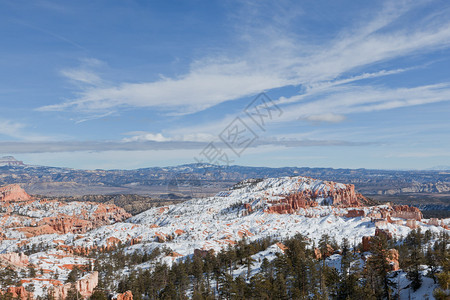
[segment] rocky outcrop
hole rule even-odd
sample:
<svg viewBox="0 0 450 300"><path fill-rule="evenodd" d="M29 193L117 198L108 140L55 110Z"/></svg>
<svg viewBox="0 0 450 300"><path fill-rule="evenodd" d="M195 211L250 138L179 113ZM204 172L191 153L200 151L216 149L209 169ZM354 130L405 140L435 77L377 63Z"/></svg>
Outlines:
<svg viewBox="0 0 450 300"><path fill-rule="evenodd" d="M392 217L407 219L413 219L420 222L423 217L421 212L418 208L406 205L395 205L392 207L392 211L390 214L391 218Z"/></svg>
<svg viewBox="0 0 450 300"><path fill-rule="evenodd" d="M314 248L314 255L315 259L316 259L318 260L322 258L322 255L320 249L316 248Z"/></svg>
<svg viewBox="0 0 450 300"><path fill-rule="evenodd" d="M313 188L307 188L303 190L283 196L280 200L274 201L267 201L270 206L264 210L268 213L291 214L302 208L308 208L315 207L319 205L331 205L337 207L360 207L365 205L368 200L361 195L355 192L355 187L351 184L346 185L325 181L320 185ZM351 212L356 216L362 216L365 214L360 211ZM248 210L250 208L244 207Z"/></svg>
<svg viewBox="0 0 450 300"><path fill-rule="evenodd" d="M14 253L10 253L0 254L0 261L6 262L12 265L19 267L24 267L28 265L29 264L29 260L28 256L22 253L18 253L12 252Z"/></svg>
<svg viewBox="0 0 450 300"><path fill-rule="evenodd" d="M386 229L382 229L376 228L375 235L376 236L384 237L387 241L388 240L392 239L392 233L390 233L390 231Z"/></svg>
<svg viewBox="0 0 450 300"><path fill-rule="evenodd" d="M22 286L18 287L8 287L5 294L13 299L17 299L24 300L33 299L33 293L26 291L24 287Z"/></svg>
<svg viewBox="0 0 450 300"><path fill-rule="evenodd" d="M104 225L108 225L125 220L132 216L123 209L113 204L100 204L89 202L63 202L56 200L50 200L30 197L17 183L0 188L0 209L4 214L0 229L13 229L22 233L26 238L46 234L65 234L70 233L81 234ZM0 233L0 240L7 237ZM7 221L10 217L12 221Z"/></svg>
<svg viewBox="0 0 450 300"><path fill-rule="evenodd" d="M131 291L129 290L123 293L119 294L115 297L112 299L119 300L133 300L133 295Z"/></svg>
<svg viewBox="0 0 450 300"><path fill-rule="evenodd" d="M208 256L209 255L215 255L215 253L214 249L207 250L199 249L194 249L194 256L198 256L202 258L204 258Z"/></svg>
<svg viewBox="0 0 450 300"><path fill-rule="evenodd" d="M62 216L51 218L44 218L41 223L47 224L53 228L57 232L62 234L71 233L84 233L94 228L95 228L93 222L89 220L80 219L80 217L60 215ZM102 224L105 225L107 224ZM100 226L95 226L98 227Z"/></svg>
<svg viewBox="0 0 450 300"><path fill-rule="evenodd" d="M372 237L370 236L363 236L362 239L362 251L365 252L369 251L370 249L370 242Z"/></svg>
<svg viewBox="0 0 450 300"><path fill-rule="evenodd" d="M395 271L399 270L399 254L397 250L395 249L390 249L388 252L387 259L391 267L391 271Z"/></svg>
<svg viewBox="0 0 450 300"><path fill-rule="evenodd" d="M318 206L317 202L307 197L307 193L298 193L290 195L283 199L279 201L272 201L268 203L275 204L267 208L265 212L271 213L288 214L292 214L297 210L301 208L306 208Z"/></svg>
<svg viewBox="0 0 450 300"><path fill-rule="evenodd" d="M34 237L35 236L47 234L51 234L58 233L57 231L53 229L50 225L40 225L42 226L33 227L35 226L30 227L26 227L18 228L16 230L24 233L26 238Z"/></svg>
<svg viewBox="0 0 450 300"><path fill-rule="evenodd" d="M371 245L372 236L363 236L362 239L362 250L363 252L370 251ZM387 239L391 239L392 237L392 233L389 232L389 230L377 228L375 232L375 236L382 236L386 238Z"/></svg>
<svg viewBox="0 0 450 300"><path fill-rule="evenodd" d="M327 244L325 249L314 248L314 257L317 259L327 258L333 254L334 250L331 245Z"/></svg>
<svg viewBox="0 0 450 300"><path fill-rule="evenodd" d="M86 298L92 295L94 290L98 284L98 272L96 271L92 273L79 280L74 283L68 283L59 286L55 286L49 293L54 297L55 300L62 300L66 298L71 288L74 287L82 296Z"/></svg>
<svg viewBox="0 0 450 300"><path fill-rule="evenodd" d="M365 211L363 210L349 210L345 216L346 217L348 218L363 217L365 216Z"/></svg>
<svg viewBox="0 0 450 300"><path fill-rule="evenodd" d="M415 219L411 219L406 221L406 226L412 229L417 229L418 227L418 226Z"/></svg>
<svg viewBox="0 0 450 300"><path fill-rule="evenodd" d="M26 193L24 189L23 189L17 184L12 184L0 188L0 202L15 202L26 201L31 200L31 196Z"/></svg>

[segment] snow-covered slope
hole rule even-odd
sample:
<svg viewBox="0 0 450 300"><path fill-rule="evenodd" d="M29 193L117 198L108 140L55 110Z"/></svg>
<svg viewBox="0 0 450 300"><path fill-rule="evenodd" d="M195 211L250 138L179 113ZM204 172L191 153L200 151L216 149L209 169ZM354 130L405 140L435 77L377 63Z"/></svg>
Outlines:
<svg viewBox="0 0 450 300"><path fill-rule="evenodd" d="M373 236L378 228L397 237L405 236L414 228L419 227L436 233L447 231L450 219L442 220L425 220L417 209L387 205L373 206L364 206L364 198L356 193L353 185L349 185L324 181L303 177L284 177L261 180L246 180L226 191L222 191L212 197L187 201L176 205L154 208L121 222L103 226L81 233L70 231L64 234L42 234L27 238L22 234L13 235L10 226L24 218L36 218L40 220L60 214L74 216L83 211L86 220L97 211L98 207L79 203L71 203L60 206L50 203L41 203L30 201L20 206L9 207L9 217L1 222L8 232L7 239L0 242L0 253L15 252L38 245L48 249L30 256L30 262L49 270L47 274L54 274L60 264L63 269L57 278L63 283L69 272L63 265L76 264L88 264L88 259L66 256L67 253L86 253L91 249L107 248L112 249L120 243L126 245L126 252L140 251L150 253L156 248L164 247L170 251L164 251L160 261L170 264L174 261L193 254L196 249L217 252L245 238L250 241L272 236L279 240L301 234L317 245L322 235L327 234L338 242L346 238L353 244L359 244L364 236ZM270 260L283 251L278 245L273 245L254 256L256 263L252 272L256 273L263 258ZM331 256L327 260L328 265L339 266L338 257ZM241 267L235 274L245 274L245 268ZM38 284L37 294L42 294L43 286ZM151 268L150 264L144 263L141 268ZM51 277L43 274L43 278Z"/></svg>
<svg viewBox="0 0 450 300"><path fill-rule="evenodd" d="M107 246L120 241L124 243L140 241L134 248L138 248L143 244L149 249L161 246L161 242L182 256L191 254L197 249L218 251L245 237L250 240L271 236L285 238L300 233L317 242L323 234L327 234L339 241L346 237L352 242L360 243L363 236L373 236L377 227L385 229L398 236L405 236L412 230L405 220L393 217L388 220L382 217L395 209L386 205L367 207L345 207L340 204L332 205L321 205L310 207L300 207L293 213L281 214L272 212L271 207L283 204L286 197L299 192L314 195L311 200L321 204L332 203L333 196L325 197L330 190L336 192L348 190L350 186L343 184L337 184L301 177L268 178L262 181L247 181L227 191L221 192L214 197L192 200L176 205L151 209L120 223L101 227L89 232L80 239L75 240L68 234L66 243L76 247ZM428 225L429 220L414 221L415 225L436 232L447 230L441 226ZM360 211L359 217L347 217L350 211Z"/></svg>

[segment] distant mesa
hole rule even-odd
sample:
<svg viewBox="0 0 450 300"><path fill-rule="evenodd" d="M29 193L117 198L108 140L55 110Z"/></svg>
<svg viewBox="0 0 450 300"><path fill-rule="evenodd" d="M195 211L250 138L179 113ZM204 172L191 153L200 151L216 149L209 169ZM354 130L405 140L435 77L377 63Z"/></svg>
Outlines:
<svg viewBox="0 0 450 300"><path fill-rule="evenodd" d="M0 158L0 166L24 166L25 164L23 162L16 159L12 156L4 156Z"/></svg>

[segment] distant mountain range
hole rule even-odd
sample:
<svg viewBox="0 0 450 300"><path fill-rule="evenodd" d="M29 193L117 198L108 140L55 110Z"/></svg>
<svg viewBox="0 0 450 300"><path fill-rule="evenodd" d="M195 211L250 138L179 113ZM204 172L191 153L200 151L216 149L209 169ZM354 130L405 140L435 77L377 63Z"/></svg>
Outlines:
<svg viewBox="0 0 450 300"><path fill-rule="evenodd" d="M435 166L431 168L427 169L429 170L444 171L450 171L450 166L443 165L441 166Z"/></svg>
<svg viewBox="0 0 450 300"><path fill-rule="evenodd" d="M167 167L154 167L131 170L84 170L43 166L35 166L25 165L12 157L3 157L0 162L0 185L17 183L24 187L29 193L35 194L59 196L75 196L91 194L130 194L153 195L164 197L171 195L196 196L196 194L209 195L213 194L240 181L251 178L263 178L301 175L320 179L354 184L358 191L366 195L395 195L413 193L431 193L450 194L450 172L427 170L400 171L396 170L346 169L294 167L271 168L267 167L227 166L219 166L207 164L191 164Z"/></svg>

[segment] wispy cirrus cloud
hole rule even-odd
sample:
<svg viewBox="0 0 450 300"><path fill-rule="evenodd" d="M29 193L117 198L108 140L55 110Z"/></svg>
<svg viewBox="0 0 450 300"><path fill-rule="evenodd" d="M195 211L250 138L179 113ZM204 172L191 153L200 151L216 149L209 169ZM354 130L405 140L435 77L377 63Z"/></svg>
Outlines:
<svg viewBox="0 0 450 300"><path fill-rule="evenodd" d="M0 119L0 136L6 136L4 137L20 140L34 141L38 141L47 140L48 138L47 136L31 133L29 131L27 124L22 123L4 119Z"/></svg>
<svg viewBox="0 0 450 300"><path fill-rule="evenodd" d="M203 150L210 142L191 141L185 140L170 140L158 141L156 137L154 140L124 141L28 141L30 142L20 141L21 142L6 141L0 143L0 153L18 154L23 153L52 153L69 152L92 151L96 152L111 151L136 151L159 150ZM304 139L305 140L293 139L259 139L248 148L257 148L261 146L294 147L338 146L365 146L373 143L338 140ZM226 145L220 143L216 145L225 149Z"/></svg>
<svg viewBox="0 0 450 300"><path fill-rule="evenodd" d="M75 98L68 101L38 108L41 111L50 111L73 110L86 113L94 113L116 109L120 107L150 107L160 109L167 113L188 114L200 111L229 100L234 100L266 90L292 85L305 87L308 92L330 90L334 86L346 85L363 79L386 76L410 70L409 68L380 71L349 76L349 72L354 72L362 67L397 58L420 53L427 53L450 47L450 21L443 16L439 16L432 22L418 19L415 25L407 27L394 24L397 20L413 9L420 9L421 2L411 2L407 1L401 4L394 4L387 2L382 11L373 15L370 21L358 20L358 24L344 28L330 41L322 42L297 36L288 30L294 24L295 16L286 25L279 22L267 22L271 25L242 23L242 36L248 45L238 56L231 54L227 56L222 53L218 56L211 55L192 63L187 73L169 78L165 77L155 81L135 83L131 82L101 83L101 78L94 73L83 70L64 71L63 75L70 79L89 84L80 88ZM299 101L303 98L291 97L291 101ZM278 13L271 15L276 20Z"/></svg>
<svg viewBox="0 0 450 300"><path fill-rule="evenodd" d="M332 117L356 113L362 113L406 107L429 104L446 101L450 101L450 83L441 83L439 84L427 85L408 88L388 88L381 86L341 86L328 89L320 93L314 93L303 97L303 103L299 104L292 101L288 98L283 100L290 104L284 115L284 121L289 121L297 119L311 120L311 117L316 115L319 120L321 116L328 116L331 122L338 120L342 117Z"/></svg>

